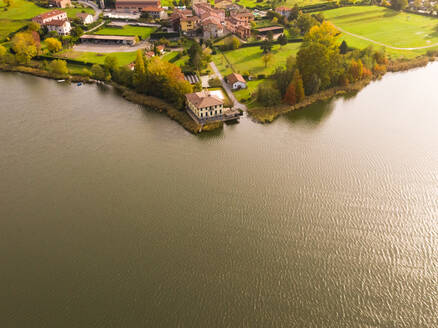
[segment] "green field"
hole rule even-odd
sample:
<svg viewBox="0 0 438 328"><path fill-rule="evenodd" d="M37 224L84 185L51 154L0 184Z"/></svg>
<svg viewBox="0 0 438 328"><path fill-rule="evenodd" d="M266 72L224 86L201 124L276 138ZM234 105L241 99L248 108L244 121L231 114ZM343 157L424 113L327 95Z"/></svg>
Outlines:
<svg viewBox="0 0 438 328"><path fill-rule="evenodd" d="M5 5L3 1L4 0L0 0L0 41L2 40L11 33L16 31L29 23L32 18L51 9L42 8L38 6L31 2L23 0L14 0L11 6L5 11ZM72 18L76 17L76 14L80 12L85 11L93 14L94 10L90 8L69 8L65 9L69 17Z"/></svg>
<svg viewBox="0 0 438 328"><path fill-rule="evenodd" d="M131 36L137 36L141 38L142 39L147 39L150 35L152 33L155 31L155 28L149 27L145 27L131 26L127 25L122 28L120 28L106 27L94 33L94 34L105 35Z"/></svg>
<svg viewBox="0 0 438 328"><path fill-rule="evenodd" d="M59 57L68 58L77 60L81 61L85 63L91 63L104 64L106 56L111 55L116 56L121 66L129 64L134 61L135 61L137 53L136 51L132 52L116 52L108 54L108 53L81 52L71 50L67 50L58 54Z"/></svg>
<svg viewBox="0 0 438 328"><path fill-rule="evenodd" d="M227 51L221 54L214 55L213 60L223 75L228 75L233 71L240 74L248 73L253 75L264 74L269 74L273 72L277 66L284 66L287 58L291 55L296 55L301 43L290 43L282 47L278 45L274 45L272 52L273 56L272 60L268 64L266 68L262 59L263 55L262 51L259 46L240 48L236 50Z"/></svg>
<svg viewBox="0 0 438 328"><path fill-rule="evenodd" d="M247 88L245 89L241 89L234 92L234 94L236 97L238 101L240 101L250 99L251 95L255 92L259 84L265 81L264 79L260 79L258 80L248 81L247 84Z"/></svg>
<svg viewBox="0 0 438 328"><path fill-rule="evenodd" d="M438 44L438 20L434 18L419 15L404 13L400 13L386 8L373 6L365 7L345 7L322 12L326 18L340 28L348 32L359 35L386 45L399 48L412 48L421 47ZM343 37L349 45L358 48L362 48L373 43L344 33ZM416 50L400 50L387 48L388 52L394 54L411 56L426 52L428 49ZM377 48L382 46L376 44Z"/></svg>

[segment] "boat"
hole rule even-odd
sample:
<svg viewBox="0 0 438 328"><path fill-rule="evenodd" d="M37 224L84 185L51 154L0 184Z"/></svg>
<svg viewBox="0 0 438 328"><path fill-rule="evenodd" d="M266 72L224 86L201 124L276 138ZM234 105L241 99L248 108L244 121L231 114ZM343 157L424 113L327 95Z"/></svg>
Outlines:
<svg viewBox="0 0 438 328"><path fill-rule="evenodd" d="M77 86L82 86L82 82L78 82L80 83L77 83Z"/></svg>
<svg viewBox="0 0 438 328"><path fill-rule="evenodd" d="M65 80L57 80L58 84L59 83L65 82Z"/></svg>

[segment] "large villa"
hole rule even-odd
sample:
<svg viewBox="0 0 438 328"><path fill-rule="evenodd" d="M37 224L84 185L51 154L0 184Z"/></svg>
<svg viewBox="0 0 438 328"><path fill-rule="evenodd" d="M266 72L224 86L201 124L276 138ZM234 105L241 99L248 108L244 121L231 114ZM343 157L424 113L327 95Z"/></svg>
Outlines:
<svg viewBox="0 0 438 328"><path fill-rule="evenodd" d="M217 120L221 120L224 111L223 104L223 100L222 100L206 91L201 91L193 93L186 94L186 98L187 108L190 114L194 114L199 121L204 121L208 120L212 121Z"/></svg>

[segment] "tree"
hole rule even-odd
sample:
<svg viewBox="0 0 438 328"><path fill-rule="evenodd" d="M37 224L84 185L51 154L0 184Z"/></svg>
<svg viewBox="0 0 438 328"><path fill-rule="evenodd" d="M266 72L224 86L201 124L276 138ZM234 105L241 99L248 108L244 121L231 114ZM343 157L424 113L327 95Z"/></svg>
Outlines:
<svg viewBox="0 0 438 328"><path fill-rule="evenodd" d="M13 3L13 0L4 0L4 2L6 6L6 7L10 7Z"/></svg>
<svg viewBox="0 0 438 328"><path fill-rule="evenodd" d="M141 50L138 50L134 68L133 83L134 87L139 91L142 89L144 80L145 80L145 71L146 73L145 66L143 56Z"/></svg>
<svg viewBox="0 0 438 328"><path fill-rule="evenodd" d="M240 44L240 40L238 38L234 37L232 37L232 49L234 50L239 48L241 43Z"/></svg>
<svg viewBox="0 0 438 328"><path fill-rule="evenodd" d="M344 54L343 55L347 53L348 51L348 46L345 40L344 39L339 47L340 53L340 54Z"/></svg>
<svg viewBox="0 0 438 328"><path fill-rule="evenodd" d="M285 95L284 100L285 103L292 106L296 104L297 100L296 99L296 88L292 81L287 88L286 91Z"/></svg>
<svg viewBox="0 0 438 328"><path fill-rule="evenodd" d="M27 27L27 28L29 31L33 31L38 32L41 28L40 24L39 24L35 22L30 22Z"/></svg>
<svg viewBox="0 0 438 328"><path fill-rule="evenodd" d="M391 8L397 11L399 11L403 10L407 7L408 3L408 1L406 0L391 0Z"/></svg>
<svg viewBox="0 0 438 328"><path fill-rule="evenodd" d="M61 75L67 75L69 72L66 61L62 60L53 60L49 65L49 70L53 73Z"/></svg>
<svg viewBox="0 0 438 328"><path fill-rule="evenodd" d="M303 85L303 81L300 73L298 69L296 69L293 76L292 83L295 87L295 91L296 101L298 103L304 100L305 96L304 86Z"/></svg>
<svg viewBox="0 0 438 328"><path fill-rule="evenodd" d="M73 38L77 39L81 37L84 33L83 29L79 26L77 26L73 28L70 33Z"/></svg>
<svg viewBox="0 0 438 328"><path fill-rule="evenodd" d="M94 79L104 81L106 78L106 74L104 69L98 64L94 64L91 68L92 75Z"/></svg>
<svg viewBox="0 0 438 328"><path fill-rule="evenodd" d="M62 48L62 44L61 43L58 39L54 38L47 38L45 41L45 42L47 45L48 50L53 53L59 52Z"/></svg>
<svg viewBox="0 0 438 328"><path fill-rule="evenodd" d="M312 94L315 89L315 82L319 80L319 84L318 88L326 89L336 82L337 82L342 71L342 63L337 40L339 36L338 32L331 23L326 21L318 26L313 26L309 32L305 36L303 42L297 55L297 64L303 79L306 94ZM316 80L314 76L316 74Z"/></svg>
<svg viewBox="0 0 438 328"><path fill-rule="evenodd" d="M265 65L265 69L266 68L268 63L271 61L273 56L272 53L268 52L270 53L266 53L262 58L263 61Z"/></svg>
<svg viewBox="0 0 438 328"><path fill-rule="evenodd" d="M349 69L349 75L350 81L357 81L361 79L363 74L363 69L364 69L362 61L359 58L357 61L353 59L350 64Z"/></svg>
<svg viewBox="0 0 438 328"><path fill-rule="evenodd" d="M104 63L105 68L111 72L112 73L116 71L117 71L118 67L119 67L118 58L114 55L110 55L106 56Z"/></svg>
<svg viewBox="0 0 438 328"><path fill-rule="evenodd" d="M307 33L313 26L318 25L318 22L309 14L300 14L297 19L296 22L297 27L298 27L303 35Z"/></svg>
<svg viewBox="0 0 438 328"><path fill-rule="evenodd" d="M292 21L297 19L299 15L300 11L298 4L295 4L291 10L289 16L289 20Z"/></svg>
<svg viewBox="0 0 438 328"><path fill-rule="evenodd" d="M286 45L288 41L286 36L283 34L281 34L278 39L280 46L282 46Z"/></svg>
<svg viewBox="0 0 438 328"><path fill-rule="evenodd" d="M5 47L1 45L0 46L0 63L4 62L5 60L6 55L7 51Z"/></svg>
<svg viewBox="0 0 438 328"><path fill-rule="evenodd" d="M258 85L257 92L256 91L257 97L257 101L263 105L265 107L271 107L279 104L281 100L281 96L279 90L278 90L268 83L265 82Z"/></svg>
<svg viewBox="0 0 438 328"><path fill-rule="evenodd" d="M269 53L272 49L272 43L267 40L265 40L260 47L262 50L264 54L265 54Z"/></svg>
<svg viewBox="0 0 438 328"><path fill-rule="evenodd" d="M15 34L12 40L12 44L13 44L12 48L16 55L17 60L22 63L28 64L33 57L37 55L39 48L39 44L36 42L34 34L30 32L21 32L16 34Z"/></svg>
<svg viewBox="0 0 438 328"><path fill-rule="evenodd" d="M419 10L420 9L422 5L422 1L420 0L414 0L414 4L413 4L415 9Z"/></svg>

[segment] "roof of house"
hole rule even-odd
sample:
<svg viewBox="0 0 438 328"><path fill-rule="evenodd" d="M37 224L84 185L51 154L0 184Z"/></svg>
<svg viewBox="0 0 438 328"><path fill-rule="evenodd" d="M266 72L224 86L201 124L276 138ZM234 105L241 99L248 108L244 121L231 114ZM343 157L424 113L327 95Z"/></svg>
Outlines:
<svg viewBox="0 0 438 328"><path fill-rule="evenodd" d="M196 22L200 20L200 18L196 16L190 16L188 17L183 17L179 20L182 21L192 21Z"/></svg>
<svg viewBox="0 0 438 328"><path fill-rule="evenodd" d="M242 76L242 75L235 73L229 74L226 78L228 82L228 83L233 84L237 82L239 82L246 83L245 79Z"/></svg>
<svg viewBox="0 0 438 328"><path fill-rule="evenodd" d="M192 103L192 104L198 108L202 108L219 105L223 105L223 101L215 96L211 95L208 91L202 91L200 92L193 93L187 94L185 95L187 100Z"/></svg>
<svg viewBox="0 0 438 328"><path fill-rule="evenodd" d="M88 17L88 16L92 16L91 14L87 13L77 13L76 16L77 17L81 19L84 19Z"/></svg>
<svg viewBox="0 0 438 328"><path fill-rule="evenodd" d="M48 12L40 14L40 15L34 17L34 19L44 19L56 16L63 14L66 14L66 12L59 10L55 10Z"/></svg>
<svg viewBox="0 0 438 328"><path fill-rule="evenodd" d="M162 51L166 48L162 45L158 45L156 48L157 50L161 52Z"/></svg>
<svg viewBox="0 0 438 328"><path fill-rule="evenodd" d="M206 19L202 21L202 25L205 27L212 25L216 26L219 29L223 29L222 25L216 19L209 17L211 18Z"/></svg>
<svg viewBox="0 0 438 328"><path fill-rule="evenodd" d="M276 11L291 11L291 8L282 6L278 7L277 6Z"/></svg>
<svg viewBox="0 0 438 328"><path fill-rule="evenodd" d="M53 20L49 22L44 25L51 26L62 26L68 21L66 20Z"/></svg>

